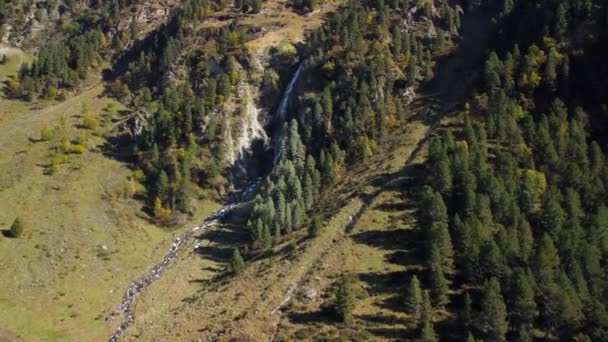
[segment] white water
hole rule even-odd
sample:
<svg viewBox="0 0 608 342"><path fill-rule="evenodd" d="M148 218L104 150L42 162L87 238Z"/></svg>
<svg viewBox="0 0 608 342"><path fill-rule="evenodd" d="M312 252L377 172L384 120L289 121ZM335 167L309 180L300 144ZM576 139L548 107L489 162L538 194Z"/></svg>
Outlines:
<svg viewBox="0 0 608 342"><path fill-rule="evenodd" d="M294 88L300 76L304 64L305 63L301 62L298 68L292 77L284 93L275 117L275 122L281 123L285 121L285 114L287 113L290 99Z"/></svg>
<svg viewBox="0 0 608 342"><path fill-rule="evenodd" d="M299 79L302 70L305 62L301 62L298 67L296 71L293 75L283 95L278 109L274 118L275 125L281 125L275 127L275 141L274 152L273 165L276 165L278 163L280 156L280 148L281 142L284 138L282 130L282 125L285 121L285 116L288 110L289 105L293 90Z"/></svg>

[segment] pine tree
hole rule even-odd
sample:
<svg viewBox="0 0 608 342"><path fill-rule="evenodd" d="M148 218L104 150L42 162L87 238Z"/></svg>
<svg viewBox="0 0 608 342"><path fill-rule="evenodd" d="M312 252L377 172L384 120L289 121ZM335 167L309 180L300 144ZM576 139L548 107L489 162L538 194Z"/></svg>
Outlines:
<svg viewBox="0 0 608 342"><path fill-rule="evenodd" d="M10 236L14 238L20 238L23 232L23 225L19 217L17 217L13 222L10 228Z"/></svg>
<svg viewBox="0 0 608 342"><path fill-rule="evenodd" d="M516 330L514 338L515 342L532 342L532 338L529 329L524 325L520 325Z"/></svg>
<svg viewBox="0 0 608 342"><path fill-rule="evenodd" d="M424 322L428 322L426 321L432 322L433 318L433 308L431 302L430 295L430 291L425 289L422 293L422 302L421 321Z"/></svg>
<svg viewBox="0 0 608 342"><path fill-rule="evenodd" d="M422 312L422 304L423 299L422 296L422 292L418 278L416 275L413 275L410 281L407 292L406 303L406 309L408 313L414 317L415 322L419 322Z"/></svg>
<svg viewBox="0 0 608 342"><path fill-rule="evenodd" d="M481 323L480 328L487 333L491 340L502 342L506 341L506 334L508 329L507 312L501 292L501 287L499 281L494 277L485 283L484 288L484 295L482 305Z"/></svg>
<svg viewBox="0 0 608 342"><path fill-rule="evenodd" d="M568 13L567 14L568 9L567 6L568 6L567 2L561 2L558 6L556 15L555 30L555 34L559 41L564 41L566 33L568 29L568 21L567 17Z"/></svg>
<svg viewBox="0 0 608 342"><path fill-rule="evenodd" d="M437 259L439 259L439 252L437 246L431 247L432 252L430 268L430 274L431 292L434 306L442 308L449 303L448 290L449 290L448 283L445 277L443 270Z"/></svg>
<svg viewBox="0 0 608 342"><path fill-rule="evenodd" d="M351 324L353 319L352 314L353 309L355 300L354 295L352 288L352 283L351 276L347 274L343 274L340 278L338 285L338 289L336 295L336 311L339 317L342 322L347 324Z"/></svg>
<svg viewBox="0 0 608 342"><path fill-rule="evenodd" d="M513 299L513 305L511 311L511 313L514 318L515 323L526 326L532 326L535 319L538 314L537 308L534 297L535 297L535 293L526 273L522 271L518 271L515 277L515 281Z"/></svg>
<svg viewBox="0 0 608 342"><path fill-rule="evenodd" d="M322 224L321 218L318 216L314 216L311 221L310 225L309 226L309 235L310 237L314 237L318 235L321 228Z"/></svg>
<svg viewBox="0 0 608 342"><path fill-rule="evenodd" d="M606 255L608 252L608 208L602 204L597 210L593 224L590 228L591 230L588 235L588 239L595 242L599 250Z"/></svg>
<svg viewBox="0 0 608 342"><path fill-rule="evenodd" d="M234 275L237 275L241 273L244 269L245 268L245 264L243 259L240 253L238 248L234 248L232 257L231 262L231 270Z"/></svg>
<svg viewBox="0 0 608 342"><path fill-rule="evenodd" d="M450 275L454 273L454 267L453 260L454 254L451 239L448 228L448 220L447 209L439 192L432 194L429 190L423 200L423 216L421 222L426 230L428 250L432 252L435 246L440 255L435 261L439 263L443 273ZM430 260L433 255L429 255Z"/></svg>
<svg viewBox="0 0 608 342"><path fill-rule="evenodd" d="M526 219L522 217L519 222L518 226L518 230L517 234L519 242L519 256L525 263L532 257L534 245L534 239L530 225Z"/></svg>
<svg viewBox="0 0 608 342"><path fill-rule="evenodd" d="M262 244L264 248L268 248L272 245L273 241L270 226L265 224L263 227L264 227L262 234Z"/></svg>
<svg viewBox="0 0 608 342"><path fill-rule="evenodd" d="M429 291L424 291L422 298L422 313L421 317L422 323L422 328L420 337L420 341L427 342L433 342L438 340L436 336L435 332L433 328L433 311L430 300Z"/></svg>
<svg viewBox="0 0 608 342"><path fill-rule="evenodd" d="M169 178L167 174L164 169L160 171L157 181L156 186L156 191L157 195L162 201L166 201L168 197L169 193Z"/></svg>
<svg viewBox="0 0 608 342"><path fill-rule="evenodd" d="M437 337L433 327L433 323L429 321L425 321L424 323L423 321L423 326L421 332L420 341L423 342L435 342L439 341Z"/></svg>
<svg viewBox="0 0 608 342"><path fill-rule="evenodd" d="M462 320L464 324L465 327L470 327L472 323L473 316L472 307L472 301L469 292L465 292L464 303L464 307L462 313Z"/></svg>
<svg viewBox="0 0 608 342"><path fill-rule="evenodd" d="M537 279L540 284L551 284L555 281L558 268L559 268L560 262L558 252L551 237L545 233L542 237L538 247L535 259L535 271Z"/></svg>

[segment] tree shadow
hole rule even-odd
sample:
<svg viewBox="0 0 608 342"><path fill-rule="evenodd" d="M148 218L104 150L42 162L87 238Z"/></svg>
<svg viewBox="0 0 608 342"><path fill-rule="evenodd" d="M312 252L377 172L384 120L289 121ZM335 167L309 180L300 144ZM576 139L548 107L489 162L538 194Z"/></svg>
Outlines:
<svg viewBox="0 0 608 342"><path fill-rule="evenodd" d="M410 320L400 317L396 315L392 314L376 313L378 314L369 314L357 315L356 318L363 320L368 323L374 324L389 325L408 325L410 322Z"/></svg>
<svg viewBox="0 0 608 342"><path fill-rule="evenodd" d="M401 289L405 289L406 282L403 280L408 278L407 276L409 272L405 271L394 271L392 272L386 272L382 273L378 272L361 273L357 274L359 279L367 284L368 293L372 296L375 296L390 293L401 292Z"/></svg>
<svg viewBox="0 0 608 342"><path fill-rule="evenodd" d="M373 209L380 211L389 212L405 211L410 209L414 209L416 207L412 204L401 201L393 201L391 202L387 202L376 205Z"/></svg>
<svg viewBox="0 0 608 342"><path fill-rule="evenodd" d="M317 311L290 312L289 311L287 317L291 324L312 325L319 323L330 321L334 321L332 315L323 310Z"/></svg>
<svg viewBox="0 0 608 342"><path fill-rule="evenodd" d="M398 228L400 229L384 230L368 230L352 235L351 237L357 244L364 244L373 247L386 250L397 250L402 251L408 254L419 249L422 245L422 232L414 229L408 229Z"/></svg>
<svg viewBox="0 0 608 342"><path fill-rule="evenodd" d="M233 224L222 224L221 228L207 232L203 232L196 237L196 238L200 240L200 247L195 251L200 257L209 259L218 262L229 262L232 257L233 250L244 238L248 233L241 226Z"/></svg>
<svg viewBox="0 0 608 342"><path fill-rule="evenodd" d="M10 229L5 229L0 231L3 237L4 236L5 238L16 239L18 238L14 236L13 235Z"/></svg>
<svg viewBox="0 0 608 342"><path fill-rule="evenodd" d="M418 337L417 330L413 329L403 328L388 328L381 327L377 328L369 328L365 330L379 338L396 340L399 341L414 341Z"/></svg>
<svg viewBox="0 0 608 342"><path fill-rule="evenodd" d="M439 336L441 341L462 341L466 340L468 330L461 320L455 314L449 318L435 323L434 329Z"/></svg>
<svg viewBox="0 0 608 342"><path fill-rule="evenodd" d="M120 134L122 135L111 136L106 138L105 142L99 146L99 151L105 156L113 159L123 163L131 163L133 160L133 155L132 151L130 147L134 146L134 142L132 138L127 134Z"/></svg>
<svg viewBox="0 0 608 342"><path fill-rule="evenodd" d="M205 246L204 247L200 247L196 250L196 254L202 258L212 260L212 261L225 263L230 261L233 251L233 249L229 247Z"/></svg>

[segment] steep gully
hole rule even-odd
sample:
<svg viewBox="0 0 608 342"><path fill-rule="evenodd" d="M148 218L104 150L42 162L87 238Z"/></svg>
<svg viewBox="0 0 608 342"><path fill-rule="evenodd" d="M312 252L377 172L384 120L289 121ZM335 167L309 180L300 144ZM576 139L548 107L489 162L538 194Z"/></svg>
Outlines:
<svg viewBox="0 0 608 342"><path fill-rule="evenodd" d="M426 122L427 128L422 138L416 145L405 164L410 164L418 154L431 134L439 125L441 118L452 112L459 105L475 78L475 67L480 61L491 24L488 18L479 10L474 10L467 15L462 27L462 36L467 38L462 41L456 53L447 60L440 64L440 68L436 72L436 77L421 90L422 94L416 96L416 100L409 106L414 114L409 120L421 120ZM236 199L230 202L207 218L200 226L194 227L176 238L172 246L161 262L157 264L146 274L132 283L126 291L119 310L110 316L123 315L124 319L110 338L110 342L117 342L124 332L135 320L134 308L138 295L160 277L162 273L176 258L180 249L195 232L203 232L217 223L232 210L237 207L252 194L262 181L261 177L246 187ZM282 139L281 126L285 120L294 89L298 81L305 63L301 62L289 82L284 92L274 118L275 132L274 138L275 144L273 166L277 163L280 157L279 148ZM350 229L361 215L369 206L380 192L376 192L366 199L365 203L353 217L346 230ZM430 115L422 109L431 107L435 115ZM433 99L440 102L436 104L430 103ZM194 248L200 248L197 243Z"/></svg>
<svg viewBox="0 0 608 342"><path fill-rule="evenodd" d="M177 257L180 250L193 235L198 232L203 233L208 229L219 222L223 218L231 211L238 206L252 194L264 178L260 177L249 185L237 196L235 200L230 201L223 207L206 218L200 226L196 226L190 229L176 238L169 250L162 260L154 266L145 274L133 282L126 290L119 309L111 313L106 320L114 319L116 316L123 315L123 320L110 337L109 342L117 342L123 334L135 320L134 308L138 297L144 289L148 287L161 277L164 270L168 268ZM280 104L274 118L275 123L283 123L287 111L294 88L297 83L304 65L302 61L292 77L282 96ZM279 132L275 137L276 138L273 164L277 163L280 157L277 146L282 138ZM200 246L197 242L194 247L195 249L200 248Z"/></svg>

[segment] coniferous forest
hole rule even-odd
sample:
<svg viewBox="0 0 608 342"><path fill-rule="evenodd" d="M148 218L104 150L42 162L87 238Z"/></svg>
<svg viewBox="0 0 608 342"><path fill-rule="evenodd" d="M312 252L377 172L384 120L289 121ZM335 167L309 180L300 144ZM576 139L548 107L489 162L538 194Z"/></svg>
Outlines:
<svg viewBox="0 0 608 342"><path fill-rule="evenodd" d="M0 320L10 322L0 338L84 340L82 328L105 320L92 337L163 340L288 340L545 341L608 341L608 102L608 2L601 0L152 0L72 1L0 0L0 136L0 174L0 254L9 277L0 282L9 295L0 297ZM39 316L31 301L42 288L53 296L41 305L61 319L30 325ZM84 288L94 292L92 304L75 305ZM93 271L100 290L86 282ZM48 232L40 228L39 220L48 220ZM29 313L11 314L19 306ZM160 328L150 322L170 322Z"/></svg>
<svg viewBox="0 0 608 342"><path fill-rule="evenodd" d="M495 28L498 43L490 47L476 87L464 106L463 125L443 130L431 139L424 186L420 189L419 223L428 244L429 285L433 305L441 307L449 303L449 287L467 288L465 304L460 315L473 336L494 341L530 341L532 329L540 329L560 340L601 341L608 338L607 294L605 272L607 253L606 163L603 150L606 107L601 103L606 87L603 62L597 63L605 53L607 10L606 3L587 1L505 1L499 8Z"/></svg>

